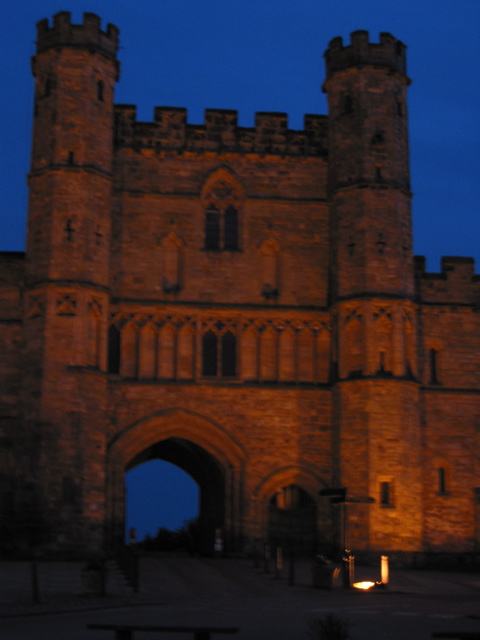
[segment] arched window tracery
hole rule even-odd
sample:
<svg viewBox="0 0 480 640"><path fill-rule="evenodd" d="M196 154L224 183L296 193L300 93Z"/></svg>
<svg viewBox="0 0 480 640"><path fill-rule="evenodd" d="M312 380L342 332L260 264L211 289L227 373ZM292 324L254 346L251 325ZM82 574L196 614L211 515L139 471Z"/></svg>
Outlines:
<svg viewBox="0 0 480 640"><path fill-rule="evenodd" d="M204 216L204 249L208 251L236 251L240 249L240 234L239 215L241 204L241 189L231 174L225 170L220 170L208 180L203 190L202 196Z"/></svg>
<svg viewBox="0 0 480 640"><path fill-rule="evenodd" d="M210 329L202 335L202 375L206 377L214 377L231 378L237 376L237 337L230 329L222 330L221 326L218 331Z"/></svg>

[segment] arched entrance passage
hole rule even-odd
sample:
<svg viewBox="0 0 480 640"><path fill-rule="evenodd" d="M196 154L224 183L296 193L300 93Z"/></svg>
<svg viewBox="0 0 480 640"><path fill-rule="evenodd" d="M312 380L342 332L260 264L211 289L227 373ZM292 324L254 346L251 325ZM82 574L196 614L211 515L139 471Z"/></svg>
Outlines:
<svg viewBox="0 0 480 640"><path fill-rule="evenodd" d="M324 550L331 549L332 527L330 513L323 501L318 501L318 493L325 485L322 479L308 469L295 467L290 467L277 471L266 478L257 488L254 494L263 525L263 536L270 544L293 548L298 554L307 555L312 555L320 549Z"/></svg>
<svg viewBox="0 0 480 640"><path fill-rule="evenodd" d="M165 547L170 548L176 544L185 545L185 537L173 535L183 529L192 530L199 513L199 487L191 476L177 466L160 459L154 459L130 468L124 474L126 497L126 520L125 541L145 542L148 547L151 539L156 539L154 547ZM158 537L160 529L170 531L171 536L164 532Z"/></svg>
<svg viewBox="0 0 480 640"><path fill-rule="evenodd" d="M309 494L297 485L288 485L274 495L269 502L268 511L268 538L276 545L291 549L300 555L310 556L314 554L317 546L316 504Z"/></svg>
<svg viewBox="0 0 480 640"><path fill-rule="evenodd" d="M110 519L110 536L118 540L122 539L124 529L125 509L124 472L139 464L156 458L171 462L185 471L196 481L200 488L199 534L198 538L201 551L205 553L213 552L215 529L222 529L226 549L235 549L242 536L242 503L241 482L244 456L241 447L219 424L193 412L182 409L169 409L128 426L112 439L109 448L109 473L108 484Z"/></svg>
<svg viewBox="0 0 480 640"><path fill-rule="evenodd" d="M225 480L222 468L212 456L200 446L188 440L173 437L162 440L145 449L127 465L126 471L142 463L157 459L169 462L180 468L191 476L199 486L199 502L198 533L192 543L194 549L206 554L213 549L215 529L225 529ZM170 487L170 491L174 491L174 487Z"/></svg>

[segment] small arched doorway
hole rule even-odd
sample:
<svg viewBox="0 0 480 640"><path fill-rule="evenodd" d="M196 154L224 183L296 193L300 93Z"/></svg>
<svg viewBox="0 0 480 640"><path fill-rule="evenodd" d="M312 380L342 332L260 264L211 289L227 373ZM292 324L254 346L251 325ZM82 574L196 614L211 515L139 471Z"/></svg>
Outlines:
<svg viewBox="0 0 480 640"><path fill-rule="evenodd" d="M309 494L296 484L291 484L276 492L270 500L268 508L268 536L271 544L280 546L293 551L299 555L309 556L315 553L317 545L317 516L316 503Z"/></svg>

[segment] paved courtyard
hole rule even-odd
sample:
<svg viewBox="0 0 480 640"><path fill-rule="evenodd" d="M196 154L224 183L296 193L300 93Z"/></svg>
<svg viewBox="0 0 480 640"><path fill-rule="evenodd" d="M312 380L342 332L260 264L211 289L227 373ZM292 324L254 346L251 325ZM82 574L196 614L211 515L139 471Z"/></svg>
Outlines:
<svg viewBox="0 0 480 640"><path fill-rule="evenodd" d="M295 564L295 585L289 585L287 565L280 578L245 559L205 559L182 557L143 558L140 569L141 590L135 594L113 569L107 579L107 595L103 597L82 594L81 564L39 563L37 579L40 603L32 602L30 567L26 564L0 563L0 639L8 640L113 640L113 632L85 629L88 623L133 623L159 625L183 625L187 624L237 626L239 631L238 640L308 640L308 621L331 613L350 622L352 640L418 640L430 638L433 631L480 631L480 574L467 573L391 570L389 589L368 592L314 589L312 584L310 563L303 561ZM137 640L179 640L190 637L184 635L136 633ZM356 578L379 580L378 568L356 567Z"/></svg>

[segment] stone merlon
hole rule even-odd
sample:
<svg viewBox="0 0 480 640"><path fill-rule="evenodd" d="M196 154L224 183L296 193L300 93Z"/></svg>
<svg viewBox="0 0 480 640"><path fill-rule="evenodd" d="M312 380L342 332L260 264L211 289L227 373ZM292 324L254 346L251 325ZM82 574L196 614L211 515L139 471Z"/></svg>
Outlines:
<svg viewBox="0 0 480 640"><path fill-rule="evenodd" d="M423 302L431 303L480 306L480 275L475 274L475 264L473 258L467 257L454 257L450 256L441 258L441 272L426 272L426 264L424 256L415 256L416 289Z"/></svg>
<svg viewBox="0 0 480 640"><path fill-rule="evenodd" d="M96 14L90 13L83 13L83 25L71 25L71 13L64 11L56 14L53 18L53 27L50 29L48 19L44 19L37 23L37 53L43 52L50 48L67 46L72 47L86 47L97 50L112 57L116 57L119 41L119 28L109 23L105 32L101 30L100 18Z"/></svg>
<svg viewBox="0 0 480 640"><path fill-rule="evenodd" d="M337 37L331 40L328 48L324 55L326 63L327 77L338 71L357 66L371 66L388 67L403 74L406 74L406 46L389 33L380 33L380 43L370 43L368 31L359 30L352 33L350 37L350 45L344 47L342 37Z"/></svg>

